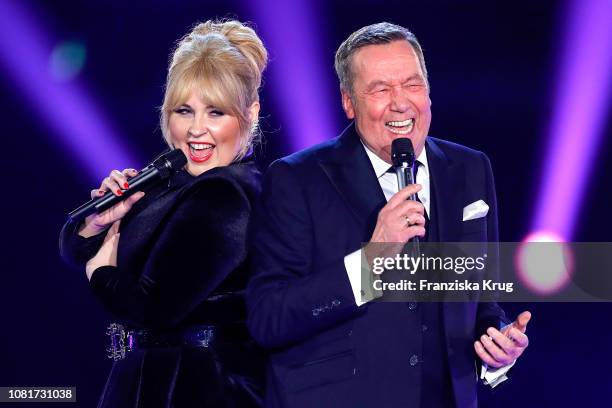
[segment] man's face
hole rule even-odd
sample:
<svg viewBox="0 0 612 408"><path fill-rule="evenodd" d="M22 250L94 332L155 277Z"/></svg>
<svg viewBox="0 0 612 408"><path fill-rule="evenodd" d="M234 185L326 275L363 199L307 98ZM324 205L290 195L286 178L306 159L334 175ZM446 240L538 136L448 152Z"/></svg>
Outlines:
<svg viewBox="0 0 612 408"><path fill-rule="evenodd" d="M356 51L352 58L353 86L353 99L346 91L342 92L343 107L349 119L355 119L357 131L365 144L382 159L391 164L391 144L394 139L404 137L411 139L417 157L422 152L431 122L431 103L427 83L416 53L408 41L399 40L387 44L366 46Z"/></svg>

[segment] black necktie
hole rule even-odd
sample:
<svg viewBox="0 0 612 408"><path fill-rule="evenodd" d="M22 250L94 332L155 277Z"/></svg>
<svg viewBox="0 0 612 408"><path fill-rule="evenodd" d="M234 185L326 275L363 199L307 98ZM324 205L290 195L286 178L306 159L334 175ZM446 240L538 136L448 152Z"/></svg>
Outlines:
<svg viewBox="0 0 612 408"><path fill-rule="evenodd" d="M428 242L429 217L427 212L425 209L424 213L425 221L425 236L421 237L421 241L424 242ZM416 160L413 169L414 178L413 179L415 184L417 181L417 176L418 170L421 164L422 164L420 161ZM417 193L416 195L416 199L419 203L423 204L422 203Z"/></svg>

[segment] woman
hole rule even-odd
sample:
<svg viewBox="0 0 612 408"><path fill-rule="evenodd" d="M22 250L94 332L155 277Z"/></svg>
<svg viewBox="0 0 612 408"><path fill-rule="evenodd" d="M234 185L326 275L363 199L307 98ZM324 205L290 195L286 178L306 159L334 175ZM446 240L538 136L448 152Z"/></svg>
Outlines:
<svg viewBox="0 0 612 408"><path fill-rule="evenodd" d="M160 120L162 132L170 148L182 150L188 160L184 169L175 173L168 184L143 193L137 193L101 214L91 216L82 223L67 223L60 236L60 248L64 259L85 266L93 293L126 325L112 324L109 330L111 344L110 355L115 361L99 403L99 407L244 407L261 405L263 360L247 334L243 293L246 283L247 239L251 206L259 190L260 174L253 163L243 160L250 150L257 127L261 74L267 62L267 53L261 41L252 29L236 21L206 22L198 25L180 41L171 59ZM92 194L92 199L110 190L119 195L137 172L131 168L121 172L114 170Z"/></svg>

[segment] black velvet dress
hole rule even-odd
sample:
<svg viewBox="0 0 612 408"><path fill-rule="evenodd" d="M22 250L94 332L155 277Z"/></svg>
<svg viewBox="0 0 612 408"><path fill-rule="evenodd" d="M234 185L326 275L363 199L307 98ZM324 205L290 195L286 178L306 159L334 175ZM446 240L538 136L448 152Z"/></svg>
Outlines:
<svg viewBox="0 0 612 408"><path fill-rule="evenodd" d="M259 192L261 175L253 163L246 162L212 169L195 178L182 170L174 174L168 184L149 191L121 221L117 267L102 267L95 270L89 283L93 292L120 322L132 329L167 335L185 332L195 326L214 326L221 335L206 348L180 344L160 347L137 347L114 363L100 400L99 407L110 408L135 407L246 407L261 406L265 365L263 355L248 335L245 324L246 312L243 296L248 277L248 248L247 243L252 205ZM60 237L60 252L66 261L81 268L97 252L106 233L86 239L78 235L79 224L69 222L63 228Z"/></svg>

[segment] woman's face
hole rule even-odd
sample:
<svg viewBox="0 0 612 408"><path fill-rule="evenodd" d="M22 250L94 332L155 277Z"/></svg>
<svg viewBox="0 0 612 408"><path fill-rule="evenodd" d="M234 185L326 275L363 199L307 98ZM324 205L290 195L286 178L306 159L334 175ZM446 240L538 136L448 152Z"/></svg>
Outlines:
<svg viewBox="0 0 612 408"><path fill-rule="evenodd" d="M208 170L216 167L229 165L234 159L241 149L241 135L238 118L232 115L204 102L196 93L192 91L186 102L174 109L169 115L168 126L171 142L174 147L182 150L188 160L186 169L190 174L197 176Z"/></svg>

